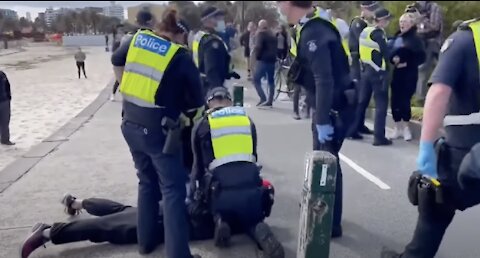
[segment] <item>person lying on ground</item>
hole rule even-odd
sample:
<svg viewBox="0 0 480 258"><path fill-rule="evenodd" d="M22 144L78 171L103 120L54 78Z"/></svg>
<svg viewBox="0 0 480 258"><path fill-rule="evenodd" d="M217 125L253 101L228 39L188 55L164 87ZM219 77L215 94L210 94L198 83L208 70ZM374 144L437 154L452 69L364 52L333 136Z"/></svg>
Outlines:
<svg viewBox="0 0 480 258"><path fill-rule="evenodd" d="M27 258L38 248L49 242L56 245L85 241L89 241L93 243L101 243L106 242L119 245L133 244L137 244L137 208L106 199L96 198L80 199L70 194L66 194L62 200L66 213L71 216L77 215L84 210L89 214L96 217L81 219L70 222L57 222L52 224L38 223L34 226L26 239L20 247L21 258ZM203 240L212 239L214 235L214 227L213 218L207 210L187 200L187 204L190 217L190 240ZM162 244L164 240L163 214L160 214L157 225L158 237L158 244ZM271 199L271 205L273 205L274 190L272 185L268 181L264 180L263 182L266 195ZM235 234L245 233L239 230Z"/></svg>

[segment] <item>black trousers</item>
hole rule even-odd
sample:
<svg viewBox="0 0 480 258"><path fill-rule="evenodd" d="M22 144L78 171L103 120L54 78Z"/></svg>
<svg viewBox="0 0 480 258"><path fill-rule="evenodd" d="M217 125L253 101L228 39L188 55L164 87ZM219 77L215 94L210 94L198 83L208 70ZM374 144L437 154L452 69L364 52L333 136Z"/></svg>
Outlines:
<svg viewBox="0 0 480 258"><path fill-rule="evenodd" d="M406 121L406 122L410 121L411 117L411 99L415 92L417 84L418 76L418 69L414 69L410 71L402 71L402 69L394 69L393 76L391 84L391 105L392 115L395 122Z"/></svg>
<svg viewBox="0 0 480 258"><path fill-rule="evenodd" d="M4 101L0 102L0 139L1 143L6 143L10 141L10 135L9 126L11 114L11 111L10 100L6 100L8 101Z"/></svg>
<svg viewBox="0 0 480 258"><path fill-rule="evenodd" d="M340 228L342 219L343 205L343 175L340 163L339 155L345 136L345 128L348 128L348 121L352 116L351 112L341 112L339 118L338 122L332 122L332 124L335 124L334 129L334 133L332 141L322 144L318 141L318 133L316 128L314 119L312 119L313 150L318 150L327 151L334 155L337 159L337 175L336 179L335 200L333 214L333 225L332 227L334 230ZM315 118L315 110L313 116L311 117Z"/></svg>
<svg viewBox="0 0 480 258"><path fill-rule="evenodd" d="M117 91L120 84L119 82L115 80L115 82L113 86L112 93L114 95L115 95Z"/></svg>
<svg viewBox="0 0 480 258"><path fill-rule="evenodd" d="M463 197L460 192L457 180L457 173L462 160L469 150L451 149L439 151L438 156L439 163L438 166L438 176L444 190L445 204L438 204L431 202L424 205L418 205L419 215L415 231L412 240L406 247L402 258L432 258L436 255L446 230L452 221L454 217L456 209L463 209Z"/></svg>
<svg viewBox="0 0 480 258"><path fill-rule="evenodd" d="M88 213L97 217L93 218L83 219L67 223L54 223L51 229L51 240L53 244L62 244L83 241L90 241L96 243L108 242L114 244L132 244L137 243L137 209L133 207L125 205L108 200L102 199L93 198L83 200L83 207ZM163 236L163 232L159 232L159 235ZM159 226L159 228L164 228Z"/></svg>
<svg viewBox="0 0 480 258"><path fill-rule="evenodd" d="M80 79L81 73L81 69L83 72L83 74L85 78L87 78L85 70L85 62L76 62L78 72L78 76Z"/></svg>

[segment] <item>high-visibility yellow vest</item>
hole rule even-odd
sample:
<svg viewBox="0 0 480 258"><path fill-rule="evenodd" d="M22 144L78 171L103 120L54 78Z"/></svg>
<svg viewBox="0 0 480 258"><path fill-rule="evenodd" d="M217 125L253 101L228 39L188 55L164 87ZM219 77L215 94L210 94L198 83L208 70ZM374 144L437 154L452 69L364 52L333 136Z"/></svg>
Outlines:
<svg viewBox="0 0 480 258"><path fill-rule="evenodd" d="M367 27L360 33L359 44L359 49L360 59L363 63L368 64L377 71L386 71L386 64L384 58L381 59L382 64L379 67L373 60L373 54L376 50L380 54L380 48L379 44L371 39L371 35L373 31L377 29L376 27Z"/></svg>
<svg viewBox="0 0 480 258"><path fill-rule="evenodd" d="M245 111L242 107L227 107L219 110L215 111L208 115L208 119L211 131L211 138L214 156L214 160L209 165L209 170L211 171L219 166L233 162L243 161L246 162L256 162L255 156L253 154L253 139L251 129L251 122Z"/></svg>
<svg viewBox="0 0 480 258"><path fill-rule="evenodd" d="M480 115L480 111L478 112L471 113L467 115L449 115L445 116L443 123L444 126L463 126L476 125L480 125L480 121L479 119ZM462 23L462 27L467 26L472 32L475 47L477 58L478 66L480 70L480 19L472 19L474 20L469 20ZM480 101L480 97L477 90L477 100ZM444 43L446 44L452 44L451 43Z"/></svg>
<svg viewBox="0 0 480 258"><path fill-rule="evenodd" d="M351 63L351 59L350 50L348 44L348 39L342 37L342 46L346 54L349 59L349 63ZM337 29L338 30L337 20L336 19L332 19L332 23Z"/></svg>
<svg viewBox="0 0 480 258"><path fill-rule="evenodd" d="M155 103L155 96L160 86L164 74L170 62L181 46L164 39L156 35L151 30L140 30L134 35L129 47L126 62L122 79L120 86L120 92L122 93L124 100L142 107L153 108L159 108Z"/></svg>
<svg viewBox="0 0 480 258"><path fill-rule="evenodd" d="M291 40L290 52L295 58L297 55L297 46L299 42L302 29L304 28L307 23L313 20L318 19L322 19L329 22L336 28L338 34L338 29L336 23L332 18L326 11L319 7L316 7L313 17L312 17L302 25L297 25L296 28L296 37L294 41L292 37ZM351 56L350 55L348 48L348 43L346 42L345 46L342 40L342 45L344 48L345 52L347 56Z"/></svg>
<svg viewBox="0 0 480 258"><path fill-rule="evenodd" d="M210 34L206 32L202 31L198 31L195 35L192 44L192 49L194 62L198 68L199 66L200 68L200 63L199 53L200 43L202 39L206 36L211 35L217 38L223 43L225 48L227 51L228 53L228 47L226 43L224 42L222 38L214 34Z"/></svg>

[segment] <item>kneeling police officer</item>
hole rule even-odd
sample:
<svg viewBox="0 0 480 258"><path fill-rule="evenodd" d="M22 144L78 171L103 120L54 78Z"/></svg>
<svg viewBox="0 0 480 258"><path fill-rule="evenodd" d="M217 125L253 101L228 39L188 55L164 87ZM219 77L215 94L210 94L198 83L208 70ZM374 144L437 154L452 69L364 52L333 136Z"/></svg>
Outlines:
<svg viewBox="0 0 480 258"><path fill-rule="evenodd" d="M192 171L192 200L206 203L210 208L215 221L215 245L222 247L228 245L231 232L246 231L254 239L263 250L267 257L276 258L284 258L284 252L283 247L275 238L268 225L262 222L265 217L269 216L271 205L268 204L268 198L263 190L259 169L256 163L257 157L256 145L257 141L255 126L242 107L233 107L231 96L226 88L218 87L211 90L207 95L207 102L209 109L206 114L195 126L192 133L192 143L194 155L194 163Z"/></svg>
<svg viewBox="0 0 480 258"><path fill-rule="evenodd" d="M382 251L382 258L433 258L437 252L446 230L452 221L457 209L461 211L476 205L480 202L480 192L478 176L478 168L480 133L480 88L479 69L480 55L478 47L480 43L480 19L465 22L447 39L442 47L439 62L432 75L430 82L431 86L426 97L419 155L417 161L418 171L429 179L439 180L438 188L442 198L431 198L428 203L420 203L420 192L418 205L419 215L415 232L413 238L401 255L389 250ZM443 121L445 129L445 138L434 142Z"/></svg>

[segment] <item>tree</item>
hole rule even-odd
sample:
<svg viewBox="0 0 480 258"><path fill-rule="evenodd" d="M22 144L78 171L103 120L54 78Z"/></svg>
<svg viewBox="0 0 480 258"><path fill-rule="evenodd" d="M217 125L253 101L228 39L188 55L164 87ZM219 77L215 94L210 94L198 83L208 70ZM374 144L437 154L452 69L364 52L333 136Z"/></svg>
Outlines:
<svg viewBox="0 0 480 258"><path fill-rule="evenodd" d="M31 26L32 25L31 22L26 19L27 18L21 17L19 20L19 24L20 28L26 28Z"/></svg>

